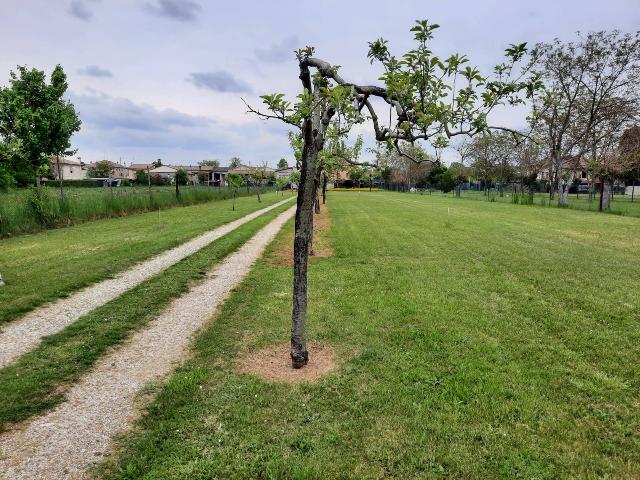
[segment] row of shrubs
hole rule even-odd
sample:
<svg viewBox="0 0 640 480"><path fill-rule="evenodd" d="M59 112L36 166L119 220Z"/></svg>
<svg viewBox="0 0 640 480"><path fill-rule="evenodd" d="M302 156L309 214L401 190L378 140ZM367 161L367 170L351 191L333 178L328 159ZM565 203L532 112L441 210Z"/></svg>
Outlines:
<svg viewBox="0 0 640 480"><path fill-rule="evenodd" d="M0 237L36 232L44 229L75 224L97 219L115 217L177 206L183 206L217 200L231 198L232 192L229 188L191 187L182 187L177 197L173 188L164 187L154 188L150 195L146 188L124 187L112 188L82 188L65 190L64 200L60 198L59 190L50 187L34 188L12 191L8 193L0 193ZM236 196L246 196L255 194L244 189L239 189Z"/></svg>

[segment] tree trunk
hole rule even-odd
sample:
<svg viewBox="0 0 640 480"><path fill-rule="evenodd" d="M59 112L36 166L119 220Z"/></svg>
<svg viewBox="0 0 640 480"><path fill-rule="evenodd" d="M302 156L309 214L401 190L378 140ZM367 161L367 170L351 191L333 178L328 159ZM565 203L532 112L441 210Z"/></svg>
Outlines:
<svg viewBox="0 0 640 480"><path fill-rule="evenodd" d="M179 198L180 194L179 187L179 182L177 177L175 177L175 193L177 198Z"/></svg>
<svg viewBox="0 0 640 480"><path fill-rule="evenodd" d="M232 210L235 211L236 195L236 190L234 189L232 193L233 202L232 203Z"/></svg>
<svg viewBox="0 0 640 480"><path fill-rule="evenodd" d="M318 153L313 141L305 140L302 157L300 182L297 194L297 207L295 219L294 254L293 299L291 336L291 356L293 368L300 368L308 363L308 352L306 346L307 279L307 267L310 244L312 239L313 219L313 207L315 196L315 176L316 162ZM310 130L306 135L311 136Z"/></svg>
<svg viewBox="0 0 640 480"><path fill-rule="evenodd" d="M258 186L256 186L256 190L257 198L258 202L261 203L260 190Z"/></svg>
<svg viewBox="0 0 640 480"><path fill-rule="evenodd" d="M320 214L320 185L322 172L318 172L314 181L314 213L316 214ZM313 231L312 234L313 236Z"/></svg>
<svg viewBox="0 0 640 480"><path fill-rule="evenodd" d="M557 206L561 208L568 206L568 201L569 187L570 187L569 183L565 184L559 178L557 185L558 201Z"/></svg>
<svg viewBox="0 0 640 480"><path fill-rule="evenodd" d="M611 185L609 181L603 180L601 192L601 211L608 210L610 206L611 190Z"/></svg>
<svg viewBox="0 0 640 480"><path fill-rule="evenodd" d="M326 204L326 195L328 179L327 174L323 175L322 197L322 201L323 205Z"/></svg>

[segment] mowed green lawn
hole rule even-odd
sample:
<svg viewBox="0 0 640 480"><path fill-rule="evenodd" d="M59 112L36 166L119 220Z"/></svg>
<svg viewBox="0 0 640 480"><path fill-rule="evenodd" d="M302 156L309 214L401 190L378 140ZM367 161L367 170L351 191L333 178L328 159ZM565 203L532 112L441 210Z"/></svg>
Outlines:
<svg viewBox="0 0 640 480"><path fill-rule="evenodd" d="M234 371L237 355L289 339L291 268L278 262L273 253L288 246L291 223L195 343L194 357L165 384L154 389L159 394L140 423L138 432L126 438L121 451L100 469L105 478L185 479L238 478L638 478L640 474L640 219L575 211L391 193L338 193L329 195L333 255L313 260L310 269L309 340L335 347L340 359L339 369L316 382L297 385L272 383Z"/></svg>
<svg viewBox="0 0 640 480"><path fill-rule="evenodd" d="M615 194L611 201L610 207L607 213L618 215L640 217L640 187L637 187L633 198L629 195ZM595 212L599 210L599 192L589 202L588 193L570 194L568 198L569 208ZM557 195L554 199L550 199L548 193L536 193L534 199L534 204L538 206L550 207L557 208ZM492 191L490 195L494 202L499 202L514 203L514 193L506 189L502 198L497 191ZM483 191L461 191L461 197L463 198L483 201L487 201L487 197ZM445 194L437 191L432 194L447 197L455 196L453 192ZM520 194L518 199L523 198L524 205L524 198Z"/></svg>
<svg viewBox="0 0 640 480"><path fill-rule="evenodd" d="M236 209L232 212L232 200L224 200L187 207L179 207L161 211L158 225L158 212L146 213L119 218L100 220L71 227L44 231L36 234L4 239L0 239L0 271L6 283L0 290L0 325L48 301L63 297L80 288L113 275L153 255L178 245L197 235L283 199L280 194L270 193L262 196L262 202L258 203L255 196L236 199Z"/></svg>

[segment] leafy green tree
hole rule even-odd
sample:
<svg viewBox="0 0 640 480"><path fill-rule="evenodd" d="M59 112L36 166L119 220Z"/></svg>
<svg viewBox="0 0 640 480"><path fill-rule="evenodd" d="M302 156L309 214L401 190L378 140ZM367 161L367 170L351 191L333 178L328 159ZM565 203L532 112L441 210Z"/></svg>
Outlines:
<svg viewBox="0 0 640 480"><path fill-rule="evenodd" d="M176 170L174 181L175 183L175 189L176 197L180 197L180 185L187 185L188 181L188 175L186 171L186 170L180 168Z"/></svg>
<svg viewBox="0 0 640 480"><path fill-rule="evenodd" d="M278 162L279 163L277 165L278 169L283 169L288 168L288 163L285 158L281 158Z"/></svg>
<svg viewBox="0 0 640 480"><path fill-rule="evenodd" d="M361 182L365 179L366 173L366 168L358 166L353 166L349 171L349 176L350 180L360 188L361 186Z"/></svg>
<svg viewBox="0 0 640 480"><path fill-rule="evenodd" d="M88 168L87 173L89 177L96 178L106 178L110 177L114 170L114 168L111 163L107 160L103 160L97 162Z"/></svg>
<svg viewBox="0 0 640 480"><path fill-rule="evenodd" d="M284 187L289 184L289 181L285 178L276 178L275 183L276 181L276 187L281 193L283 196Z"/></svg>
<svg viewBox="0 0 640 480"><path fill-rule="evenodd" d="M445 193L452 191L456 185L455 170L450 168L446 168L437 175L435 177L436 184L436 188L440 190Z"/></svg>
<svg viewBox="0 0 640 480"><path fill-rule="evenodd" d="M149 176L146 170L140 169L138 171L137 169L135 173L136 177L136 182L140 185L147 185L149 181Z"/></svg>
<svg viewBox="0 0 640 480"><path fill-rule="evenodd" d="M491 78L482 75L478 69L469 66L467 57L455 54L443 59L434 55L430 44L437 26L420 20L411 30L414 34L415 46L400 57L391 54L387 40L379 39L369 43L369 61L380 63L384 73L380 79L384 86L361 85L347 82L339 72L340 68L314 56L314 48L307 47L296 52L302 91L294 103L286 100L284 94L278 93L261 96L268 112L262 112L248 106L250 111L266 119L277 119L299 130L299 137L303 143L300 160L301 177L295 221L293 303L290 353L293 367L300 368L308 363L308 352L306 347L307 269L310 243L312 239L314 206L317 196L319 158L332 138L345 139L353 125L370 121L377 141L418 163L428 160L423 157L413 157L402 148L402 141L412 144L423 141L438 149L446 147L452 137L476 134L492 128L487 121L489 113L498 105L519 105L525 96L531 97L537 88L539 77L527 68L516 68L527 52L526 44L513 45L506 49L506 60L494 68L495 77ZM334 120L338 128L329 128ZM380 121L391 116L388 123ZM383 105L377 112L375 105Z"/></svg>
<svg viewBox="0 0 640 480"><path fill-rule="evenodd" d="M289 177L289 183L299 185L300 179L300 172L298 171L293 171Z"/></svg>
<svg viewBox="0 0 640 480"><path fill-rule="evenodd" d="M180 185L187 185L188 183L188 175L185 169L179 169L176 171L175 178L176 182Z"/></svg>
<svg viewBox="0 0 640 480"><path fill-rule="evenodd" d="M217 168L220 166L220 162L217 160L204 160L198 163L201 166L210 166L216 168Z"/></svg>
<svg viewBox="0 0 640 480"><path fill-rule="evenodd" d="M49 170L49 157L73 154L70 143L71 136L80 129L81 122L72 103L63 98L68 86L66 76L61 66L57 65L52 72L48 83L44 71L29 69L25 66L18 66L16 72L11 71L9 85L0 89L0 139L4 147L0 152L0 166L21 185L35 182L39 185L40 174Z"/></svg>
<svg viewBox="0 0 640 480"><path fill-rule="evenodd" d="M238 187L239 189L245 181L242 175L236 174L228 174L225 178L227 183L232 190L233 202L232 206L232 210L235 210L235 206Z"/></svg>
<svg viewBox="0 0 640 480"><path fill-rule="evenodd" d="M234 169L239 167L241 164L241 159L238 157L232 157L230 160L229 167L230 169Z"/></svg>
<svg viewBox="0 0 640 480"><path fill-rule="evenodd" d="M6 145L0 141L0 190L6 191L8 189L15 186L18 182L15 175L16 171L11 168L15 165L14 156L19 156L19 153L10 145Z"/></svg>

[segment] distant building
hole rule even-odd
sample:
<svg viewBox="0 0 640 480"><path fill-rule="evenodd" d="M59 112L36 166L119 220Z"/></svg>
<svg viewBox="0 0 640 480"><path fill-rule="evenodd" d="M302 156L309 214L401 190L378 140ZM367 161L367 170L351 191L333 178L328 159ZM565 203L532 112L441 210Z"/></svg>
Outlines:
<svg viewBox="0 0 640 480"><path fill-rule="evenodd" d="M136 170L130 166L126 166L118 163L106 160L102 160L99 162L107 162L111 166L112 170L111 174L111 178L121 179L127 179L132 180L136 178ZM93 162L95 163L90 164L88 168L94 168L98 162Z"/></svg>
<svg viewBox="0 0 640 480"><path fill-rule="evenodd" d="M50 160L50 169L53 176L57 181L61 179L65 180L81 180L87 178L86 174L87 172L84 164L80 159L51 157Z"/></svg>
<svg viewBox="0 0 640 480"><path fill-rule="evenodd" d="M212 186L225 186L226 184L224 179L229 169L228 167L217 167L209 165L172 165L171 167L177 170L182 169L186 171L190 182Z"/></svg>
<svg viewBox="0 0 640 480"><path fill-rule="evenodd" d="M240 166L228 170L227 174L235 174L247 177L251 175L258 175L262 177L261 184L266 185L271 182L272 175L274 175L276 170L272 168L268 167L254 167L243 165L238 165Z"/></svg>
<svg viewBox="0 0 640 480"><path fill-rule="evenodd" d="M154 168L153 165L149 164L137 163L133 163L131 164L130 164L129 168L135 171L141 170L146 171L151 169Z"/></svg>
<svg viewBox="0 0 640 480"><path fill-rule="evenodd" d="M163 165L152 169L148 172L152 176L156 176L168 180L173 180L177 171L176 169L169 166Z"/></svg>
<svg viewBox="0 0 640 480"><path fill-rule="evenodd" d="M229 172L229 167L216 167L212 173L212 184L216 186L225 186L227 185L225 177Z"/></svg>
<svg viewBox="0 0 640 480"><path fill-rule="evenodd" d="M283 179L288 179L292 176L291 175L299 171L294 167L286 167L284 168L275 170L274 174L276 178Z"/></svg>

